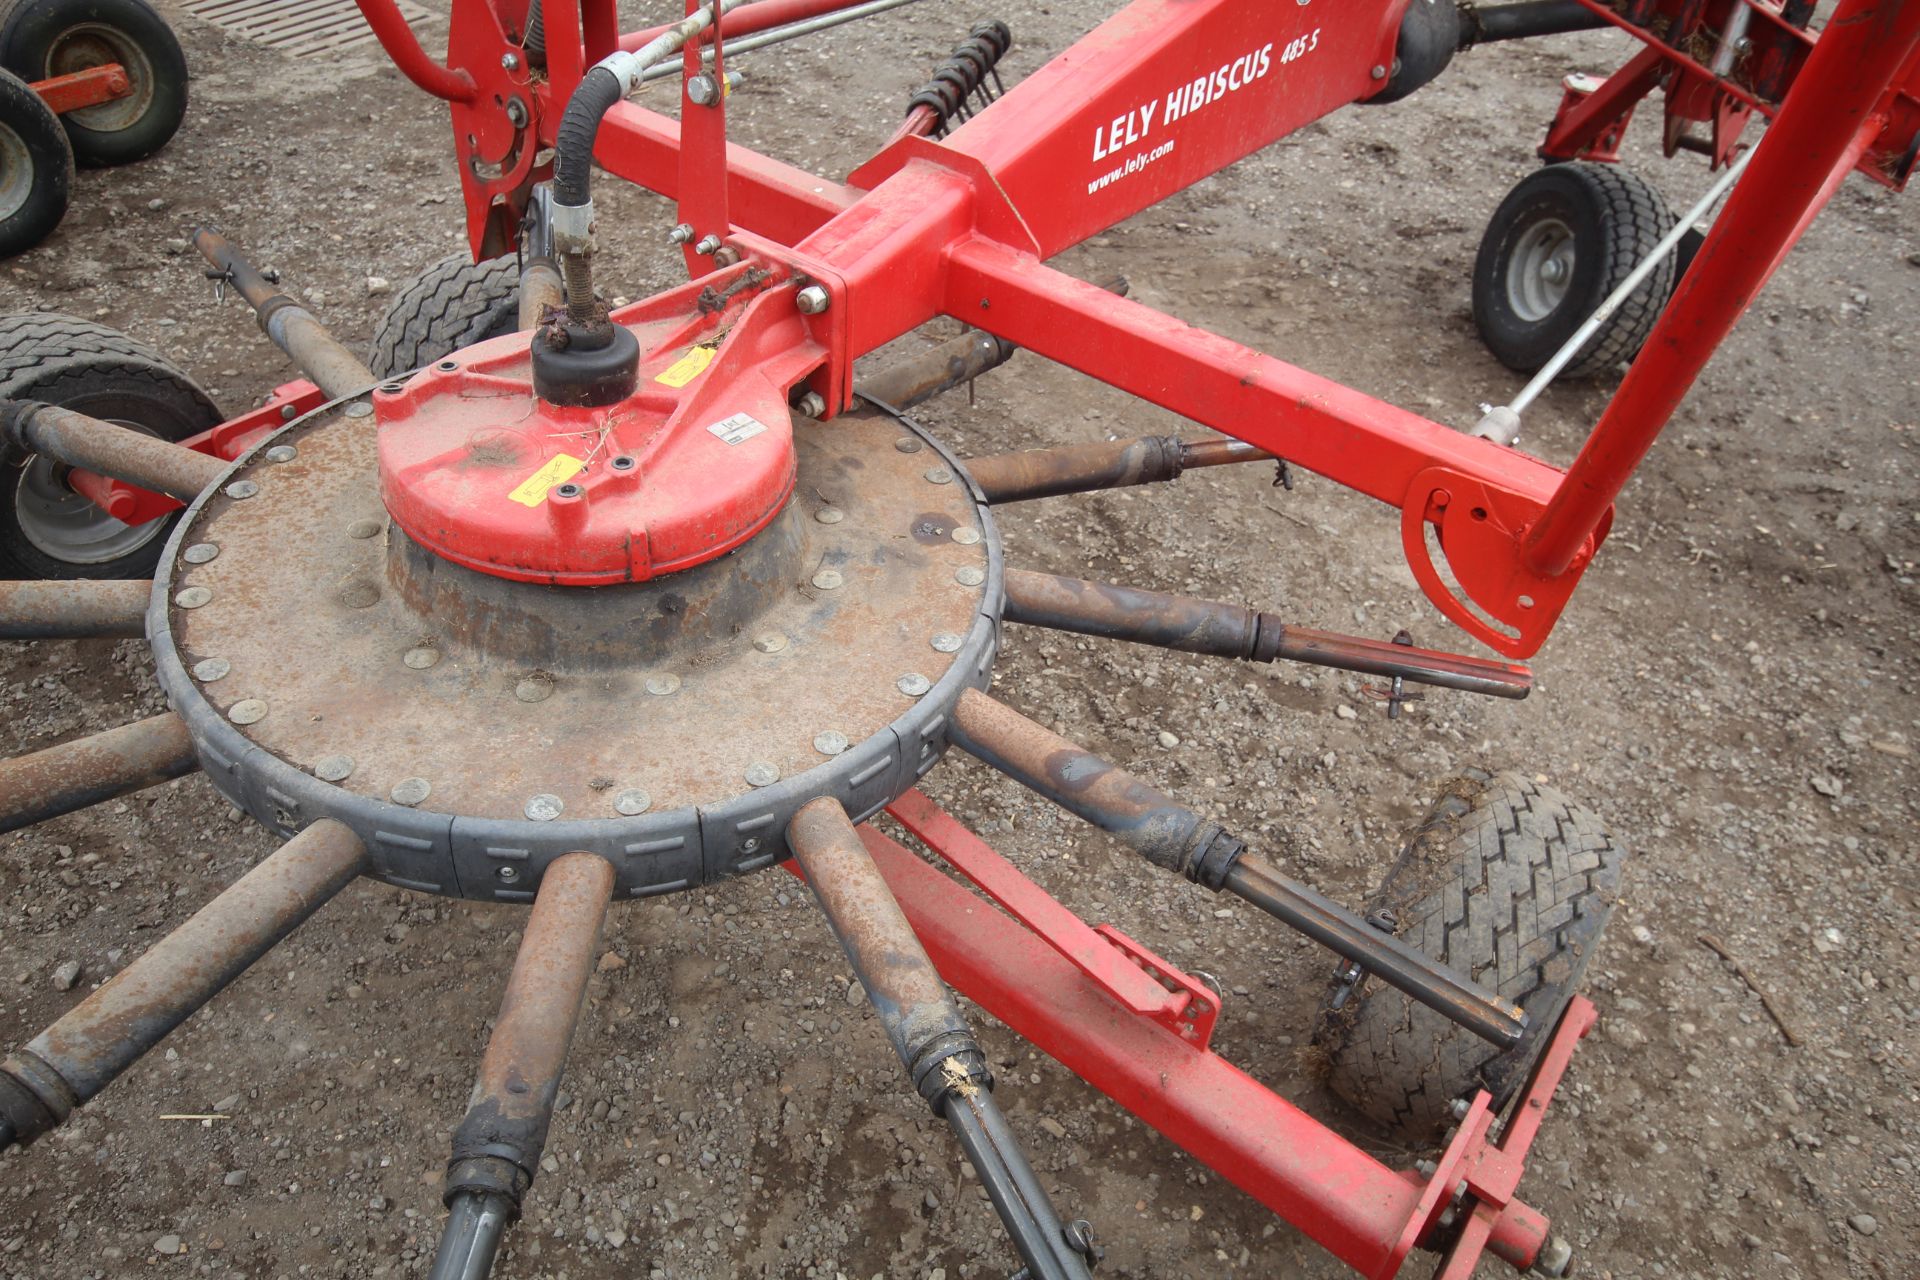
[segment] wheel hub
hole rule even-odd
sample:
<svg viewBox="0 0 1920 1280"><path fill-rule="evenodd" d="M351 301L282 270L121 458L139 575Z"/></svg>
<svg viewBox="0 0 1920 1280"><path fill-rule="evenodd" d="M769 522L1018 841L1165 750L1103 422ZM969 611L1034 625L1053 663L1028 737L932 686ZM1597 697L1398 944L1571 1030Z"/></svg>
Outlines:
<svg viewBox="0 0 1920 1280"><path fill-rule="evenodd" d="M947 714L964 688L984 686L995 649L1001 597L999 547L991 520L955 462L918 429L868 408L824 424L792 418L798 485L769 524L727 557L650 581L595 588L550 586L476 572L436 554L389 517L369 480L415 446L413 417L379 421L365 402L290 426L235 465L226 484L201 496L175 532L158 576L149 620L161 681L192 732L205 770L235 804L282 834L334 817L363 836L380 878L420 890L483 899L525 900L546 861L570 850L596 851L614 864L623 896L667 892L768 865L784 857L787 822L805 801L831 795L862 819L906 791L945 751ZM620 482L604 451L581 476L583 489Z"/></svg>

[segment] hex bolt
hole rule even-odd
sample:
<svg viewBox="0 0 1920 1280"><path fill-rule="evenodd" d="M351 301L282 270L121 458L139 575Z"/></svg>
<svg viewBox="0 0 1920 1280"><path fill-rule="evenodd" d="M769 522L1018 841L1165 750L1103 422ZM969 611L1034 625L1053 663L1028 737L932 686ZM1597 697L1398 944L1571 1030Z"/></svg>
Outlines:
<svg viewBox="0 0 1920 1280"><path fill-rule="evenodd" d="M716 77L709 73L702 72L688 78L686 82L686 95L689 101L698 106L710 107L720 103L722 96L720 85Z"/></svg>
<svg viewBox="0 0 1920 1280"><path fill-rule="evenodd" d="M718 236L713 234L709 234L700 239L694 246L696 253L702 255L713 255L721 246L722 242Z"/></svg>
<svg viewBox="0 0 1920 1280"><path fill-rule="evenodd" d="M835 730L825 730L815 735L812 746L823 755L836 756L848 750L849 742L845 734Z"/></svg>
<svg viewBox="0 0 1920 1280"><path fill-rule="evenodd" d="M820 418L826 411L826 403L824 399L819 393L810 391L803 395L794 407L801 415L813 418Z"/></svg>
<svg viewBox="0 0 1920 1280"><path fill-rule="evenodd" d="M614 805L616 812L624 816L637 816L646 812L651 807L651 798L645 790L635 788L621 791L615 796Z"/></svg>
<svg viewBox="0 0 1920 1280"><path fill-rule="evenodd" d="M820 509L816 512L814 517L817 522L829 525L840 523L845 517L845 513L839 508L828 506Z"/></svg>
<svg viewBox="0 0 1920 1280"><path fill-rule="evenodd" d="M431 787L426 779L419 777L409 777L395 784L389 794L393 803L409 807L416 806L426 800L431 792Z"/></svg>
<svg viewBox="0 0 1920 1280"><path fill-rule="evenodd" d="M1469 1099L1461 1098L1453 1101L1450 1107L1450 1114L1455 1121L1464 1121L1472 1107Z"/></svg>
<svg viewBox="0 0 1920 1280"><path fill-rule="evenodd" d="M563 810L564 806L561 798L549 793L540 793L531 797L527 802L523 811L527 819L538 822L550 822L557 818Z"/></svg>
<svg viewBox="0 0 1920 1280"><path fill-rule="evenodd" d="M502 69L511 73L520 69L520 58L516 53L509 51L501 55L500 62Z"/></svg>
<svg viewBox="0 0 1920 1280"><path fill-rule="evenodd" d="M1385 66L1376 64L1371 68L1370 73L1372 79L1379 80L1386 78L1387 72Z"/></svg>
<svg viewBox="0 0 1920 1280"><path fill-rule="evenodd" d="M951 471L943 467L936 467L924 472L924 478L932 484L941 485L949 484L954 479Z"/></svg>
<svg viewBox="0 0 1920 1280"><path fill-rule="evenodd" d="M818 315L827 311L831 305L831 295L822 285L814 284L802 288L795 295L796 306L801 313L808 315Z"/></svg>
<svg viewBox="0 0 1920 1280"><path fill-rule="evenodd" d="M680 223L673 227L667 235L670 242L676 245L684 245L690 242L694 237L694 229L690 224Z"/></svg>
<svg viewBox="0 0 1920 1280"><path fill-rule="evenodd" d="M822 590L832 590L840 588L845 580L838 571L831 569L822 569L815 574L811 580L813 586Z"/></svg>
<svg viewBox="0 0 1920 1280"><path fill-rule="evenodd" d="M647 678L644 686L649 695L666 696L675 693L681 686L681 678L671 673L664 673Z"/></svg>
<svg viewBox="0 0 1920 1280"><path fill-rule="evenodd" d="M755 762L748 766L744 774L745 780L752 786L758 788L772 785L779 780L780 774L776 766L767 762Z"/></svg>
<svg viewBox="0 0 1920 1280"><path fill-rule="evenodd" d="M245 479L235 481L225 487L225 492L227 496L235 500L243 500L256 495L259 491L257 483Z"/></svg>
<svg viewBox="0 0 1920 1280"><path fill-rule="evenodd" d="M982 586L985 580L985 571L976 566L964 566L955 573L955 581L961 585L971 587Z"/></svg>
<svg viewBox="0 0 1920 1280"><path fill-rule="evenodd" d="M296 408L293 404L286 404L281 407L280 412L281 419L284 421L291 421L298 415Z"/></svg>
<svg viewBox="0 0 1920 1280"><path fill-rule="evenodd" d="M931 683L925 675L914 672L900 676L895 685L902 693L912 697L918 697L927 693L931 687Z"/></svg>
<svg viewBox="0 0 1920 1280"><path fill-rule="evenodd" d="M228 713L228 718L237 725L251 725L265 718L268 712L267 704L262 699L250 698L241 700L233 704Z"/></svg>
<svg viewBox="0 0 1920 1280"><path fill-rule="evenodd" d="M506 106L506 115L511 126L516 129L524 129L530 121L530 112L525 102L520 96L514 95L508 99Z"/></svg>
<svg viewBox="0 0 1920 1280"><path fill-rule="evenodd" d="M1415 1169L1422 1178L1431 1178L1437 1170L1437 1163L1425 1159L1416 1162Z"/></svg>
<svg viewBox="0 0 1920 1280"><path fill-rule="evenodd" d="M434 647L422 646L408 650L403 657L404 666L414 670L426 670L437 664L441 658L439 652Z"/></svg>
<svg viewBox="0 0 1920 1280"><path fill-rule="evenodd" d="M351 774L355 766L355 762L352 757L342 754L333 754L320 759L314 766L314 776L320 780L328 782L340 782Z"/></svg>
<svg viewBox="0 0 1920 1280"><path fill-rule="evenodd" d="M966 526L955 528L952 534L953 541L962 545L973 545L981 542L981 533L976 529Z"/></svg>
<svg viewBox="0 0 1920 1280"><path fill-rule="evenodd" d="M298 454L297 448L290 445L275 445L266 450L264 456L267 461L273 463L284 463L294 460Z"/></svg>
<svg viewBox="0 0 1920 1280"><path fill-rule="evenodd" d="M960 635L948 632L941 632L933 635L931 639L931 646L935 651L943 653L953 653L958 651L963 643L963 639Z"/></svg>
<svg viewBox="0 0 1920 1280"><path fill-rule="evenodd" d="M723 245L714 252L713 259L716 266L723 267L732 266L741 260L741 255L738 250L730 246Z"/></svg>
<svg viewBox="0 0 1920 1280"><path fill-rule="evenodd" d="M175 602L180 608L190 610L202 607L211 601L212 593L208 588L199 586L183 588L174 597Z"/></svg>
<svg viewBox="0 0 1920 1280"><path fill-rule="evenodd" d="M231 669L230 662L225 658L213 657L196 662L191 669L194 678L203 683L212 683L227 676Z"/></svg>
<svg viewBox="0 0 1920 1280"><path fill-rule="evenodd" d="M216 558L219 553L219 547L212 543L198 543L188 546L183 550L181 558L189 564L205 564Z"/></svg>
<svg viewBox="0 0 1920 1280"><path fill-rule="evenodd" d="M785 649L788 645L788 639L784 634L777 632L767 632L756 637L753 642L755 648L762 653L773 654Z"/></svg>
<svg viewBox="0 0 1920 1280"><path fill-rule="evenodd" d="M359 419L371 416L374 412L372 404L364 400L360 400L350 405L343 411L346 418ZM395 393L402 388L397 384L390 384L390 390Z"/></svg>

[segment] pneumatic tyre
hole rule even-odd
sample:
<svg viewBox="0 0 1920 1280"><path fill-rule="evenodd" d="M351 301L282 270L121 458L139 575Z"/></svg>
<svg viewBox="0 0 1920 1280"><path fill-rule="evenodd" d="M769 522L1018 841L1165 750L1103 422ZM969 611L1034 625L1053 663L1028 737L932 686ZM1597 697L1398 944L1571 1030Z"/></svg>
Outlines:
<svg viewBox="0 0 1920 1280"><path fill-rule="evenodd" d="M444 258L407 283L395 296L377 324L368 365L379 378L392 377L435 362L472 343L514 332L518 327L519 267L512 256L496 257L476 264L463 252Z"/></svg>
<svg viewBox="0 0 1920 1280"><path fill-rule="evenodd" d="M69 205L74 174L74 159L58 119L27 83L5 70L0 70L0 258L20 254L40 243L59 225Z"/></svg>
<svg viewBox="0 0 1920 1280"><path fill-rule="evenodd" d="M1491 218L1476 255L1472 293L1473 318L1487 347L1506 367L1528 374L1542 367L1672 228L1674 217L1663 196L1635 175L1608 163L1574 162L1549 165L1530 174L1514 187ZM1565 376L1594 376L1634 358L1666 303L1675 280L1673 254L1668 254L1566 365Z"/></svg>
<svg viewBox="0 0 1920 1280"><path fill-rule="evenodd" d="M1373 977L1363 977L1358 988L1335 987L1316 1020L1315 1040L1325 1056L1331 1089L1355 1109L1414 1145L1432 1142L1452 1120L1451 1103L1484 1088L1498 1113L1512 1101L1575 992L1614 907L1624 855L1595 816L1557 792L1511 772L1493 776L1470 770L1446 785L1440 798L1413 833L1365 914L1390 913L1394 936L1525 1009L1529 1022L1522 1039L1510 1050L1497 1048Z"/></svg>
<svg viewBox="0 0 1920 1280"><path fill-rule="evenodd" d="M0 318L0 399L41 400L170 440L185 439L224 421L219 407L193 380L145 344L89 321L46 312ZM138 525L122 524L66 484L68 468L48 458L0 445L0 578L150 578L176 516L169 515Z"/></svg>
<svg viewBox="0 0 1920 1280"><path fill-rule="evenodd" d="M126 70L132 89L127 96L72 111L60 117L78 164L88 167L120 165L148 157L165 145L179 128L187 109L188 71L184 54L170 26L143 0L14 0L0 20L0 65L31 83L116 62Z"/></svg>

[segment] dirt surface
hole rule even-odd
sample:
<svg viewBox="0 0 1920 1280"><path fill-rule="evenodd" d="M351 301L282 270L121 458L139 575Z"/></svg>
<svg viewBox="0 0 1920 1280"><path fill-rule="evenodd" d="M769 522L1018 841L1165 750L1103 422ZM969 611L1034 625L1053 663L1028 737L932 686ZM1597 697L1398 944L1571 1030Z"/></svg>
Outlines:
<svg viewBox="0 0 1920 1280"><path fill-rule="evenodd" d="M1539 691L1517 706L1437 693L1391 724L1356 679L1313 669L1241 667L1014 631L998 679L1004 698L1187 798L1332 895L1358 905L1450 769L1518 768L1593 804L1633 853L1612 930L1588 977L1603 1020L1580 1052L1524 1186L1593 1277L1910 1277L1920 1271L1916 816L1916 358L1920 225L1913 204L1854 178L1725 346L1624 498L1613 536L1538 663ZM497 1272L509 1277L991 1277L1016 1269L981 1194L901 1076L812 901L781 871L616 911L576 1044L546 1167ZM54 1136L0 1159L0 1275L41 1280L142 1274L379 1277L423 1274L438 1234L440 1170L514 951L520 913L357 884ZM1060 265L1093 280L1122 270L1141 300L1456 426L1518 385L1479 346L1468 315L1468 274L1484 217L1526 170L1567 70L1611 70L1622 43L1600 35L1474 52L1406 104L1340 113L1072 252ZM284 275L343 336L363 341L386 300L368 277L399 282L464 242L445 114L372 54L294 63L175 13L196 77L185 131L149 163L80 176L74 212L51 242L0 268L0 308L91 316L163 347L236 413L293 373L232 299L217 307L182 236L209 220ZM1305 625L1463 645L1413 588L1389 511L1311 476L1286 493L1254 466L1197 473L1172 486L1018 507L1003 516L1010 563L1258 603ZM267 852L271 842L194 777L8 837L0 854L0 996L8 1046L22 1043ZM1347 1120L1302 1065L1330 958L1251 912L1170 880L969 761L953 758L927 786L1069 904L1229 989L1218 1048L1394 1164L1417 1158ZM1007 1108L1062 1209L1096 1224L1112 1277L1345 1275L1311 1243L982 1016ZM743 141L834 175L865 157L926 69L988 11L936 1L751 62L732 116ZM142 643L0 645L1 749L29 750L161 709ZM1029 357L924 415L966 453L1181 429L1178 420ZM664 204L603 182L604 285L635 298L676 281ZM1017 76L1088 28L1102 6L1065 0L1012 13ZM1606 389L1564 386L1530 414L1526 447L1565 463ZM1707 181L1699 158L1660 163L1641 122L1628 158L1683 203ZM1798 1048L1700 934L1713 934L1774 1000Z"/></svg>

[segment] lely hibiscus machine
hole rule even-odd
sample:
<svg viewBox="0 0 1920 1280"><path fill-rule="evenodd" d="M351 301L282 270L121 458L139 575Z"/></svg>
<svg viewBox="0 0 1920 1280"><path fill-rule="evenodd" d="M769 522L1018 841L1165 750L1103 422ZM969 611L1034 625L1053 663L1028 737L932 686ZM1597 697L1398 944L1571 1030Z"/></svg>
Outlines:
<svg viewBox="0 0 1920 1280"><path fill-rule="evenodd" d="M1847 173L1900 187L1915 161L1917 2L1845 0L1817 36L1798 0L1541 0L1476 10L1417 0L1136 0L1018 84L1003 85L1004 25L977 25L908 105L899 131L843 181L814 176L726 141L730 56L902 2L693 2L673 25L622 35L612 0L453 0L447 62L423 53L390 0L359 1L401 71L450 105L475 259L517 253L517 327L377 376L212 232L199 247L312 379L178 444L42 396L5 403L7 447L81 516L167 532L148 581L65 574L0 584L0 635L145 635L170 712L0 764L0 830L13 830L195 769L286 844L0 1065L0 1147L47 1133L353 878L532 909L445 1180L449 1215L434 1277L487 1275L536 1173L602 922L613 901L662 895L785 864L808 881L916 1089L977 1169L1026 1277L1086 1277L1099 1261L1097 1234L1025 1160L953 987L1366 1276L1395 1276L1419 1250L1460 1280L1487 1254L1518 1268L1565 1275L1572 1250L1518 1194L1528 1148L1594 1008L1573 991L1616 892L1622 855L1591 814L1517 775L1468 773L1450 782L1377 896L1358 912L1324 898L1214 821L988 694L1008 623L1253 661L1302 661L1376 675L1393 710L1408 682L1521 698L1527 668L1607 534L1617 494L1720 339ZM1642 47L1617 77L1572 83L1545 152L1565 174L1604 168L1637 101L1662 90L1666 143L1745 170L1585 445L1566 470L1517 450L1497 414L1470 433L1428 421L1049 268L1046 259L1339 107L1411 94L1467 44L1606 25ZM1397 512L1407 561L1432 604L1498 659L1306 630L1244 607L1025 571L1004 562L993 511L1010 502L1175 479L1184 468L1280 459L1362 491ZM915 788L957 746L1175 874L1258 907L1339 957L1316 1030L1336 1091L1433 1157L1395 1169L1340 1137L1210 1050L1221 993L1108 926L1090 927ZM961 459L903 410L1004 360L1018 345L1219 431ZM609 312L592 283L595 243L641 233L596 215L593 162L674 200L689 284ZM1502 286L1519 315L1603 270L1627 292L1673 263L1664 238L1640 279L1593 258L1579 206L1516 222ZM856 380L855 359L942 315L973 330L922 359ZM675 76L682 87L678 120L629 100L644 80ZM864 823L885 812L918 849ZM1768 125L1749 153L1738 140L1755 115Z"/></svg>

